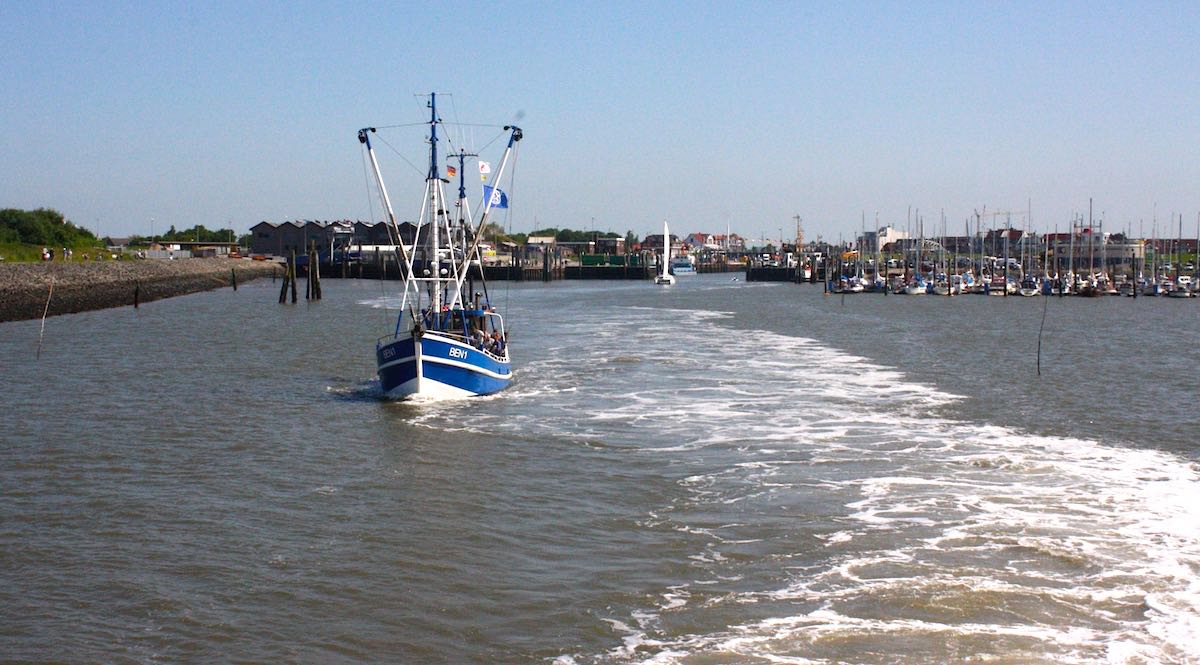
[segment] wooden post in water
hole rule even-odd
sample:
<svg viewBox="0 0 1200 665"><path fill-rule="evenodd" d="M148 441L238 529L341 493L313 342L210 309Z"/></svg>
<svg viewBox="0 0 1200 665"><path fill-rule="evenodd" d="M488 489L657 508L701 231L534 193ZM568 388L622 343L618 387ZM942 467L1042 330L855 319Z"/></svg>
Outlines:
<svg viewBox="0 0 1200 665"><path fill-rule="evenodd" d="M297 300L297 288L296 265L296 260L295 249L292 252L292 260L289 269L289 280L291 287L291 300L292 304L296 304Z"/></svg>
<svg viewBox="0 0 1200 665"><path fill-rule="evenodd" d="M319 254L315 247L314 242L310 260L309 267L313 284L313 299L318 300L322 300L322 292L320 280L320 272Z"/></svg>
<svg viewBox="0 0 1200 665"><path fill-rule="evenodd" d="M135 288L133 298L133 305L136 310L139 306L140 296L140 281L135 281Z"/></svg>
<svg viewBox="0 0 1200 665"><path fill-rule="evenodd" d="M280 304L286 303L286 299L288 286L288 268L285 267L281 288L278 300ZM273 278L274 276L274 268L273 270Z"/></svg>
<svg viewBox="0 0 1200 665"><path fill-rule="evenodd" d="M231 268L231 283L234 291L238 290L237 289L236 269Z"/></svg>
<svg viewBox="0 0 1200 665"><path fill-rule="evenodd" d="M285 266L278 303L282 304L286 304L289 285L292 286L293 298L293 302L295 302L295 292L293 272L295 261L295 251L292 250L291 255Z"/></svg>
<svg viewBox="0 0 1200 665"><path fill-rule="evenodd" d="M311 252L308 255L309 262L306 273L306 300L312 300L312 280L311 257Z"/></svg>

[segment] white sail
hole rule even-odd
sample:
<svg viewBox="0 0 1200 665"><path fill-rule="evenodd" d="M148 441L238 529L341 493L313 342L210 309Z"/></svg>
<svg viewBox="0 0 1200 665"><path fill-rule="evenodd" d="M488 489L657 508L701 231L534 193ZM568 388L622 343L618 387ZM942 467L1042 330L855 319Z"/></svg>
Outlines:
<svg viewBox="0 0 1200 665"><path fill-rule="evenodd" d="M661 285L670 285L674 284L675 280L674 276L669 273L669 268L671 245L668 223L664 220L664 231L663 235L664 249L661 264L661 274L655 278L655 283Z"/></svg>

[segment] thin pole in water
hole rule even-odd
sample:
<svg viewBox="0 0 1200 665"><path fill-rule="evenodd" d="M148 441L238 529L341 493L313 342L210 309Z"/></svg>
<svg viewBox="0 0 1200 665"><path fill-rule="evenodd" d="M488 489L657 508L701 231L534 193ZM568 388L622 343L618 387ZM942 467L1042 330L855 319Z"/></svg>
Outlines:
<svg viewBox="0 0 1200 665"><path fill-rule="evenodd" d="M1043 298L1043 312L1039 331L1037 347L1037 374L1040 378L1041 372L1040 373L1041 358L1042 338L1048 303L1048 298Z"/></svg>
<svg viewBox="0 0 1200 665"><path fill-rule="evenodd" d="M36 353L36 359L40 359L40 353L43 342L45 323L53 292L54 278L51 277L48 296L41 323L41 328L39 334L39 338Z"/></svg>

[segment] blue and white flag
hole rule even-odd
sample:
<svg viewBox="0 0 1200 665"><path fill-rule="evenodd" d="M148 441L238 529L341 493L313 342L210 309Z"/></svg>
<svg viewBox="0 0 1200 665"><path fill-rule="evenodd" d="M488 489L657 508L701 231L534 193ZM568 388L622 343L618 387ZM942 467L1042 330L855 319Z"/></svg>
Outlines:
<svg viewBox="0 0 1200 665"><path fill-rule="evenodd" d="M502 190L485 185L483 187L483 193L486 200L490 201L491 207L504 209L508 208L508 199L506 194Z"/></svg>

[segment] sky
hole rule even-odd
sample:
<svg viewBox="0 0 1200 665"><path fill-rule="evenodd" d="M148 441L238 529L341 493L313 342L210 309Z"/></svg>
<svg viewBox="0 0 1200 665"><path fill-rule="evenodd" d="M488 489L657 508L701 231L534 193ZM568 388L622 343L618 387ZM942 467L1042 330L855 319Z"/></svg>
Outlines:
<svg viewBox="0 0 1200 665"><path fill-rule="evenodd" d="M1195 235L1200 205L1200 2L610 2L602 3L144 2L29 2L0 2L0 208L51 208L100 235L146 234L201 225L244 232L259 221L380 219L379 198L367 181L357 129L424 122L426 93L437 91L442 120L473 125L445 127L456 143L498 162L500 125L518 122L523 129L504 227L514 233L549 227L658 234L666 220L675 234L733 232L754 240L791 239L801 217L806 239L847 240L875 223L961 235L973 219L1052 232L1090 214L1108 229L1149 236L1154 226ZM412 220L420 211L424 128L380 130L379 158L398 217Z"/></svg>

